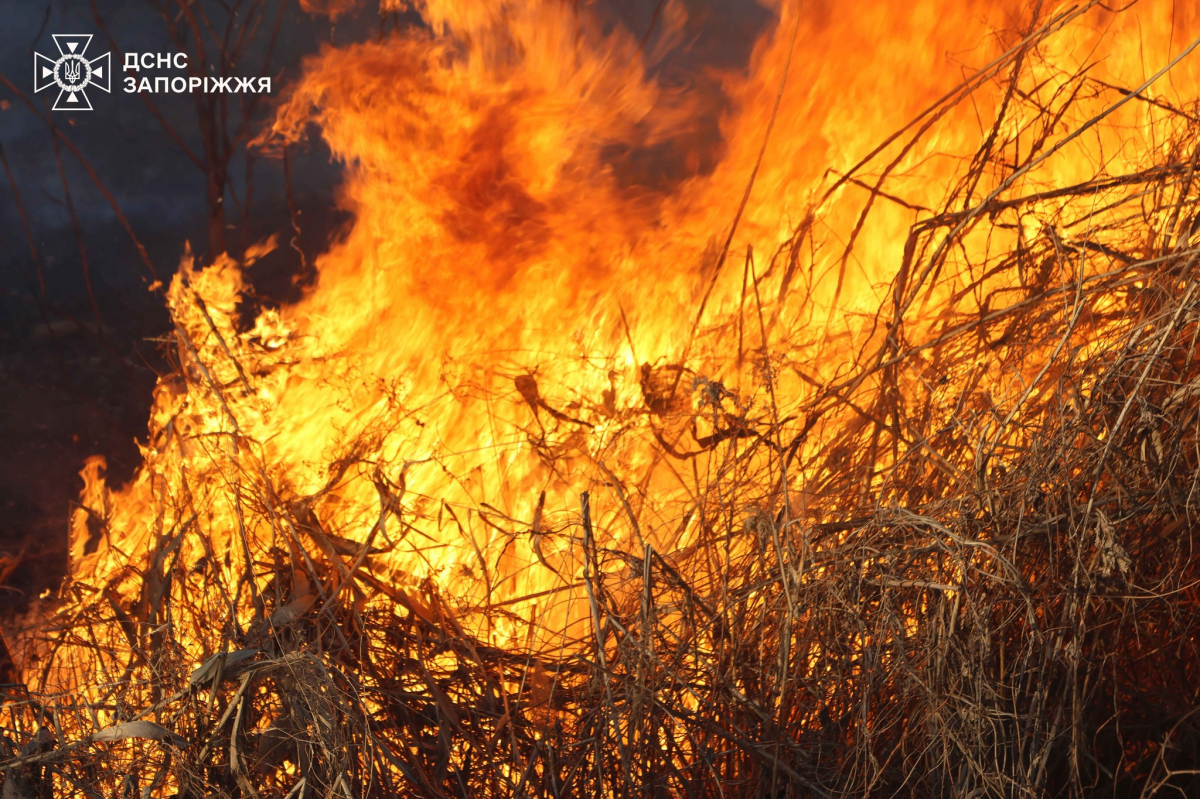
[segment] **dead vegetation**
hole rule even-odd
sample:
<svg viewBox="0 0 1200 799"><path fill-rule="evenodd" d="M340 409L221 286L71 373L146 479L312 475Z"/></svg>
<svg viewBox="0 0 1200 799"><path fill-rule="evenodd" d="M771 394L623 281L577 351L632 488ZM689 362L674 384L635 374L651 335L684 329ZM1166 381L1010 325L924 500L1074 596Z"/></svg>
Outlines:
<svg viewBox="0 0 1200 799"><path fill-rule="evenodd" d="M372 575L372 543L340 542L320 528L305 497L288 496L247 453L228 485L240 515L271 518L272 541L232 537L247 567L235 586L223 582L201 516L181 493L169 527L108 586L69 582L16 656L33 680L14 689L3 709L5 796L355 797L360 796L1164 796L1197 792L1200 754L1200 568L1194 551L1200 451L1200 289L1197 282L1198 110L1093 83L1085 72L1057 79L1054 92L1030 87L1039 44L1054 20L929 111L929 120L988 80L1007 88L997 121L941 208L915 223L874 337L841 381L821 384L795 405L752 414L719 383L686 377L688 364L643 368L641 420L701 415L713 430L695 441L715 463L687 515L699 521L700 542L687 553L607 548L594 533L588 495L570 520L593 624L560 658L486 645L465 629L454 601L429 582L418 597ZM1083 96L1148 112L1164 145L1138 170L1065 186L1022 180L1098 122L1072 116ZM753 280L745 327L717 319L760 364L765 396L779 370L802 370L783 321L772 335L765 320L789 316L770 299L805 266L804 228ZM405 524L404 486L381 477L368 448L330 469L374 473L381 519ZM179 381L198 394L220 394L201 353L179 324ZM887 167L845 177L885 204ZM110 678L56 690L83 658ZM176 557L185 537L209 549L207 567ZM928 133L919 119L891 147ZM535 386L516 386L527 401L548 404ZM201 663L185 654L199 640L210 657ZM978 247L990 234L1012 246ZM931 314L929 297L951 298ZM585 422L561 413L564 427Z"/></svg>

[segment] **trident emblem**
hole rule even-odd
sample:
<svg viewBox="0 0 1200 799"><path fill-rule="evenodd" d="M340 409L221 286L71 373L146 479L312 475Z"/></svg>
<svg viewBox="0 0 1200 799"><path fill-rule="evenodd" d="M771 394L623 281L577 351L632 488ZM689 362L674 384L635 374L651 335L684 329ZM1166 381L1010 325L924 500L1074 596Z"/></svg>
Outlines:
<svg viewBox="0 0 1200 799"><path fill-rule="evenodd" d="M34 53L34 92L39 92L56 85L60 90L53 107L54 111L93 110L85 89L94 86L107 93L111 91L111 53L106 53L90 61L84 55L92 37L90 34L54 34L53 38L59 52L58 59L52 59L39 53Z"/></svg>

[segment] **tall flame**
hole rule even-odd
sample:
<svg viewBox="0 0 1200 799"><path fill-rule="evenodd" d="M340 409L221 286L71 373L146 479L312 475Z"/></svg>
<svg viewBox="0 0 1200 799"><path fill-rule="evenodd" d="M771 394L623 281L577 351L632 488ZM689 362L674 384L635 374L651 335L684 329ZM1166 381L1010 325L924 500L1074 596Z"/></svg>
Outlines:
<svg viewBox="0 0 1200 799"><path fill-rule="evenodd" d="M942 207L1003 106L1002 139L1027 126L1030 146L1054 144L1124 95L1108 87L1138 87L1198 32L1194 12L1161 0L1118 14L1094 3L1031 15L1024 2L777 3L745 69L709 69L690 85L670 85L661 68L686 42L689 4L666 1L651 37L610 24L588 4L428 0L421 10L430 27L319 54L281 107L267 146L294 145L313 123L347 171L340 202L355 216L352 230L316 261L317 282L296 305L261 314L250 331L237 327L244 269L262 250L197 269L186 260L168 294L180 344L181 375L158 385L143 469L128 486L112 491L93 462L72 540L71 578L133 596L130 558L177 539L180 557L222 573L231 585L269 547L291 552L298 577L283 600L304 609L353 581L313 585L303 570L306 548L333 555L421 613L420 593L435 591L455 606L464 627L496 644L558 648L585 635L589 616L579 494L590 491L589 522L605 547L640 557L646 545L676 563L690 557L702 535L708 479L726 469L774 475L759 486L763 512L781 485L791 515L811 519L830 476L822 429L863 423L853 416L821 417L811 403L832 385L868 405L879 384L867 375L900 333L878 323L880 308L908 307L903 338L919 345L958 320L977 317L1021 281L1017 275L954 271L969 259L951 253L944 274L906 275L906 242L916 221L965 209ZM1161 148L1162 106L1133 101L1004 188L1029 192L1138 168ZM1042 232L1060 206L1048 195L1042 216L965 238L980 262ZM1030 356L1027 375L988 375L986 350L975 385L1002 408L1040 368ZM1036 36L1026 97L1000 91L1018 45ZM1083 94L1052 130L1034 124L1039 107L1083 86ZM1168 95L1196 96L1197 63L1184 61L1170 74ZM738 443L786 429L795 435L778 450ZM982 201L1002 178L985 175L970 196ZM887 474L881 471L862 491L885 499ZM1074 72L1086 64L1094 81L1081 85Z"/></svg>

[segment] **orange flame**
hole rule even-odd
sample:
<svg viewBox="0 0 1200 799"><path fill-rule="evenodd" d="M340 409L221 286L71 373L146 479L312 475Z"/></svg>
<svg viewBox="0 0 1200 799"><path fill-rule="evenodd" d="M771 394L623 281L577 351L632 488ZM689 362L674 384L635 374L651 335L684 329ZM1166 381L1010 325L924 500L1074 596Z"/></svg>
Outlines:
<svg viewBox="0 0 1200 799"><path fill-rule="evenodd" d="M706 478L729 465L714 443L738 441L734 417L770 423L801 416L818 387L845 381L848 392L874 389L852 378L887 335L875 315L904 294L904 247L912 224L937 212L1006 99L993 71L965 103L938 105L939 97L1046 25L1063 28L1039 42L1030 105L1076 86L1074 68L1090 62L1091 93L1055 130L1027 132L1056 142L1122 96L1102 86L1133 87L1169 60L1198 28L1194 13L1159 1L1119 15L1097 5L1029 18L1024 3L927 0L859 6L826 2L777 4L746 69L710 70L690 86L671 86L655 75L688 36L688 5L665 2L652 47L583 4L429 0L422 9L431 29L325 52L313 59L279 113L270 142L296 142L313 122L348 174L341 199L356 221L348 235L317 260L317 284L293 307L263 313L248 332L236 326L244 265L225 258L198 270L187 260L169 289L184 369L157 389L144 466L130 485L111 493L93 460L72 540L72 578L131 592L128 558L166 537L179 536L182 556L195 563L207 558L237 576L257 546L329 548L425 613L417 595L432 586L456 602L465 626L497 643L554 647L583 635L588 615L578 523L581 491L593 492L592 522L604 546L639 554L646 543L669 558L686 558L703 530L697 515ZM1026 174L1016 188L1029 192L1135 168L1160 146L1161 106L1132 102ZM932 339L950 320L984 312L980 297L1018 285L1017 276L946 273L918 298L920 329L906 328L909 341ZM1058 207L1047 197L1044 217L967 238L980 253L1005 250L1040 232ZM786 476L794 512L802 516L820 490L802 465ZM1197 64L1185 60L1155 92L1196 97ZM981 378L998 406L1018 395L1037 364L1027 374ZM898 138L851 174L857 163L913 119L933 129L908 150ZM271 508L303 508L307 529L295 529ZM1031 123L1033 111L1007 114L1004 135ZM311 606L314 588L299 578L291 601ZM187 532L199 525L219 549L207 553ZM821 449L819 428L802 442L804 454Z"/></svg>

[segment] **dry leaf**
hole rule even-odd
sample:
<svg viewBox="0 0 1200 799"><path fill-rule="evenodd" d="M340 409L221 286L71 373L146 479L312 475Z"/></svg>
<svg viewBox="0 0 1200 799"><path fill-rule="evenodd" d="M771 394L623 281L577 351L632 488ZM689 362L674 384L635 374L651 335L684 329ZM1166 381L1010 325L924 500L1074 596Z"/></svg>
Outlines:
<svg viewBox="0 0 1200 799"><path fill-rule="evenodd" d="M122 723L106 728L95 733L91 737L91 741L121 741L136 738L140 739L169 741L177 746L183 747L188 745L187 741L159 725L148 721L131 721Z"/></svg>
<svg viewBox="0 0 1200 799"><path fill-rule="evenodd" d="M193 672L189 679L190 685L200 685L208 683L215 677L218 663L221 657L219 653L209 658ZM256 649L241 649L225 654L224 668L227 676L231 676L230 670L235 666L256 655L260 650Z"/></svg>

